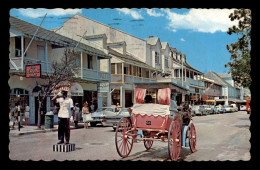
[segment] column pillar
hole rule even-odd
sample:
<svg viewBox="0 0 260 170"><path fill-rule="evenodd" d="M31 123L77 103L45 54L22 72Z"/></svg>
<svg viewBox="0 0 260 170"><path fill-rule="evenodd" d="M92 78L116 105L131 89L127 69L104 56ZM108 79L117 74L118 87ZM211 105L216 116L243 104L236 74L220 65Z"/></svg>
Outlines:
<svg viewBox="0 0 260 170"><path fill-rule="evenodd" d="M120 85L120 105L121 107L125 107L125 90L122 85L121 87Z"/></svg>
<svg viewBox="0 0 260 170"><path fill-rule="evenodd" d="M49 43L45 42L45 54L46 68L46 72L47 72L51 71L49 70L48 59L48 44Z"/></svg>
<svg viewBox="0 0 260 170"><path fill-rule="evenodd" d="M24 69L24 37L22 34L21 39L21 68L23 72Z"/></svg>
<svg viewBox="0 0 260 170"><path fill-rule="evenodd" d="M81 50L81 79L83 79L83 52Z"/></svg>

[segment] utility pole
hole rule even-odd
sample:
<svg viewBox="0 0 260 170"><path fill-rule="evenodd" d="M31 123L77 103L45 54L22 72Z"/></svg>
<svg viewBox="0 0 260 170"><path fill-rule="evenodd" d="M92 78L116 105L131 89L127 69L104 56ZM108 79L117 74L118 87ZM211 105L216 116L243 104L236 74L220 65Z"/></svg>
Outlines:
<svg viewBox="0 0 260 170"><path fill-rule="evenodd" d="M182 88L183 86L183 56L181 55L182 68Z"/></svg>

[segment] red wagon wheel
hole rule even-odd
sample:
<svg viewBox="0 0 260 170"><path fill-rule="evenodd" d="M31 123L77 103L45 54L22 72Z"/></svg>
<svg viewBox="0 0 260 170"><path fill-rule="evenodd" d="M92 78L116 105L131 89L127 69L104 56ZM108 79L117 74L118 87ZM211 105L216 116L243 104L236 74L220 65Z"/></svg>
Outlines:
<svg viewBox="0 0 260 170"><path fill-rule="evenodd" d="M144 140L144 145L147 150L148 150L152 147L153 143L153 140Z"/></svg>
<svg viewBox="0 0 260 170"><path fill-rule="evenodd" d="M181 149L181 130L179 122L176 119L174 122L173 120L169 128L168 137L168 149L171 160L177 161L179 157Z"/></svg>
<svg viewBox="0 0 260 170"><path fill-rule="evenodd" d="M133 144L133 137L131 135L134 133L131 131L132 125L129 119L127 118L122 118L119 122L116 130L115 139L116 148L119 155L124 158L125 157L126 157L130 154Z"/></svg>
<svg viewBox="0 0 260 170"><path fill-rule="evenodd" d="M193 123L191 123L190 128L189 140L190 148L191 152L195 152L196 150L196 132L195 127Z"/></svg>

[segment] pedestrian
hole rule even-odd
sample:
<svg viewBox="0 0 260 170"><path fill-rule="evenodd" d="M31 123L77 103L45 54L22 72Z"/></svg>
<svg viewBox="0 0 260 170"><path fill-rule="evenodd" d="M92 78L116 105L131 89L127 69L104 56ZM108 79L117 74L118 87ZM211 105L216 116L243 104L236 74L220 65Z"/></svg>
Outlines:
<svg viewBox="0 0 260 170"><path fill-rule="evenodd" d="M58 118L58 138L59 142L56 144L60 144L64 143L64 135L66 140L65 144L69 144L70 136L70 122L71 112L73 109L73 103L72 99L68 97L68 92L63 90L64 91L59 92L57 95L52 98L52 100L55 100L55 98L57 103L58 101L60 108L59 107Z"/></svg>
<svg viewBox="0 0 260 170"><path fill-rule="evenodd" d="M170 111L173 116L178 112L178 108L177 104L175 100L175 94L171 94L170 107Z"/></svg>
<svg viewBox="0 0 260 170"><path fill-rule="evenodd" d="M78 122L80 119L80 110L79 103L75 103L74 112L74 119L75 127L78 128Z"/></svg>
<svg viewBox="0 0 260 170"><path fill-rule="evenodd" d="M82 115L84 124L84 128L88 128L88 124L91 119L91 116L89 111L88 102L86 101L83 105L82 111Z"/></svg>
<svg viewBox="0 0 260 170"><path fill-rule="evenodd" d="M14 119L15 117L12 128L14 128L16 121L18 124L18 130L20 131L21 126L20 123L20 114L21 108L19 103L17 103L16 102L15 107L13 111Z"/></svg>
<svg viewBox="0 0 260 170"><path fill-rule="evenodd" d="M116 103L116 107L115 112L119 112L120 111L120 107L119 109L120 105L119 103Z"/></svg>
<svg viewBox="0 0 260 170"><path fill-rule="evenodd" d="M15 107L12 107L11 103L9 106L9 114L10 122L13 124L14 124L15 121L14 112ZM11 126L13 130L14 129L13 125Z"/></svg>
<svg viewBox="0 0 260 170"><path fill-rule="evenodd" d="M169 111L170 109L170 114L172 115L174 119L178 120L178 121L182 127L182 125L181 116L179 110L180 110L182 109L178 106L176 101L178 100L175 99L176 95L175 94L171 94L170 106Z"/></svg>
<svg viewBox="0 0 260 170"><path fill-rule="evenodd" d="M90 107L91 111L92 114L94 111L95 107L93 103L93 101Z"/></svg>
<svg viewBox="0 0 260 170"><path fill-rule="evenodd" d="M30 108L26 102L25 104L25 110L24 108L25 114L24 112L25 116L25 124L28 125L29 125L29 114Z"/></svg>

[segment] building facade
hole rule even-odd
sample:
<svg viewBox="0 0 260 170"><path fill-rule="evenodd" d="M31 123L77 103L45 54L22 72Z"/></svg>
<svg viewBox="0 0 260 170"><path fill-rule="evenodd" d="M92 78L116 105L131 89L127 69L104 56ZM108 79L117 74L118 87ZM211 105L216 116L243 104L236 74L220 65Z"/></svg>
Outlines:
<svg viewBox="0 0 260 170"><path fill-rule="evenodd" d="M26 102L30 107L30 124L37 124L37 118L38 103L37 99L38 93L33 92L37 85L41 85L45 83L44 75L52 73L52 63L55 61L59 61L64 55L65 49L75 49L76 53L76 63L78 66L78 73L74 75L77 79L77 81L72 83L70 90L70 93L74 102L78 102L82 106L83 101L87 101L91 104L94 104L96 109L98 107L98 103L102 103L104 98L98 96L98 89L101 83L110 83L110 57L106 51L97 49L51 31L40 27L36 35L37 26L12 16L10 16L10 41L9 66L10 68L9 73L10 77L8 81L10 89L10 96L9 103L12 108L18 102L22 107ZM34 66L37 65L41 65L41 76L36 78L30 78L26 77L26 66ZM53 102L51 102L51 96L48 96L44 102L41 112L42 119L41 119L44 124L44 115L53 108ZM100 62L107 63L107 70L100 70ZM110 99L108 91L105 100Z"/></svg>

